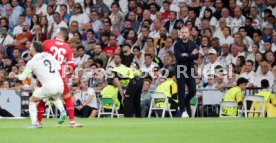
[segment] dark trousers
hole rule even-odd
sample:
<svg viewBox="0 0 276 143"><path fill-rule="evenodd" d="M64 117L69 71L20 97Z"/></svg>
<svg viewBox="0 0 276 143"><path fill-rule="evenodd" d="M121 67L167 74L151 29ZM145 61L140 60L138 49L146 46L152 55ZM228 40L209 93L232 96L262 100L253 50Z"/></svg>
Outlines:
<svg viewBox="0 0 276 143"><path fill-rule="evenodd" d="M143 84L143 79L138 77L133 77L135 78L131 79L126 90L124 101L124 117L133 117L134 114L135 116L136 117L141 117L140 105L140 101L141 95Z"/></svg>
<svg viewBox="0 0 276 143"><path fill-rule="evenodd" d="M191 76L190 72L187 72L188 77L185 78L184 74L180 74L180 77L177 77L178 96L179 102L180 113L182 113L184 110L185 112L185 107L189 116L191 117L191 113L190 100L195 96L196 90L196 82L194 78L192 77ZM186 96L185 91L185 85L187 85L188 90L188 94Z"/></svg>
<svg viewBox="0 0 276 143"><path fill-rule="evenodd" d="M75 109L77 108L74 109L75 113L75 115L82 117L89 117L93 109L93 108L87 105L85 106L80 110Z"/></svg>

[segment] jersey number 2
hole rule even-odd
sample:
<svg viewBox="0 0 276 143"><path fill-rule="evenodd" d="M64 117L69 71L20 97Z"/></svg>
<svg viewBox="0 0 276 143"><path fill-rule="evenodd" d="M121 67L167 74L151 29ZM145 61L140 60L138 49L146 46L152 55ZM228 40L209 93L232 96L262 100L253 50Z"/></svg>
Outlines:
<svg viewBox="0 0 276 143"><path fill-rule="evenodd" d="M48 60L44 60L44 62L43 62L46 67L49 67L49 72L51 73L55 73L55 70L52 70L52 65L50 61Z"/></svg>

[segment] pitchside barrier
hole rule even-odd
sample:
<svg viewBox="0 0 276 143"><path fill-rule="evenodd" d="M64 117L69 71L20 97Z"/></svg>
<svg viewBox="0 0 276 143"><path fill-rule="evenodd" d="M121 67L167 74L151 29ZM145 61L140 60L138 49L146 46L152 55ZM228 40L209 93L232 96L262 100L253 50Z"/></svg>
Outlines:
<svg viewBox="0 0 276 143"><path fill-rule="evenodd" d="M24 117L28 116L28 110L29 98L32 94L32 91L26 90L1 90L0 93L0 106L1 108L6 110L11 113L14 117ZM198 90L197 88L197 93L200 92L202 93L202 104L203 106L207 105L214 109L218 114L219 112L219 108L218 110L219 105L222 100L224 95L227 90L226 90L222 92L217 89L213 88L203 89L205 88L199 88ZM251 95L255 95L256 93L262 89L263 88L254 87L250 87L245 90L244 93L245 96ZM100 91L96 91L97 97L99 97L99 95Z"/></svg>

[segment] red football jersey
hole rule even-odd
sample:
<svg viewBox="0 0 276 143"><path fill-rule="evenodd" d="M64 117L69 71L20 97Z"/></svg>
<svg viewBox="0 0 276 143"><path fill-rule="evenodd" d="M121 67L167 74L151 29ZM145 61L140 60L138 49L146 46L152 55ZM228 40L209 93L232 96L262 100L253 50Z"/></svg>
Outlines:
<svg viewBox="0 0 276 143"><path fill-rule="evenodd" d="M55 57L55 58L60 64L62 68L60 72L62 77L64 78L66 75L62 74L65 72L66 66L64 65L66 65L70 66L71 70L70 68L71 72L74 68L74 61L73 57L72 50L68 44L63 41L55 39L53 40L47 40L43 42L43 51L49 53Z"/></svg>

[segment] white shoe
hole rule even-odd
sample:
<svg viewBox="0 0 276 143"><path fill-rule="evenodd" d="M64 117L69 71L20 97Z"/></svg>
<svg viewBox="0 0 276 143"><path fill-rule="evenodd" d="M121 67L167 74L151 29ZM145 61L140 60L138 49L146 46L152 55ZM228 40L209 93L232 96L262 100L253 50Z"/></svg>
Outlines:
<svg viewBox="0 0 276 143"><path fill-rule="evenodd" d="M189 118L189 116L187 112L188 111L184 111L182 114L181 118Z"/></svg>
<svg viewBox="0 0 276 143"><path fill-rule="evenodd" d="M35 129L42 128L42 125L38 124L39 123L36 123L32 124L26 128L32 129Z"/></svg>

